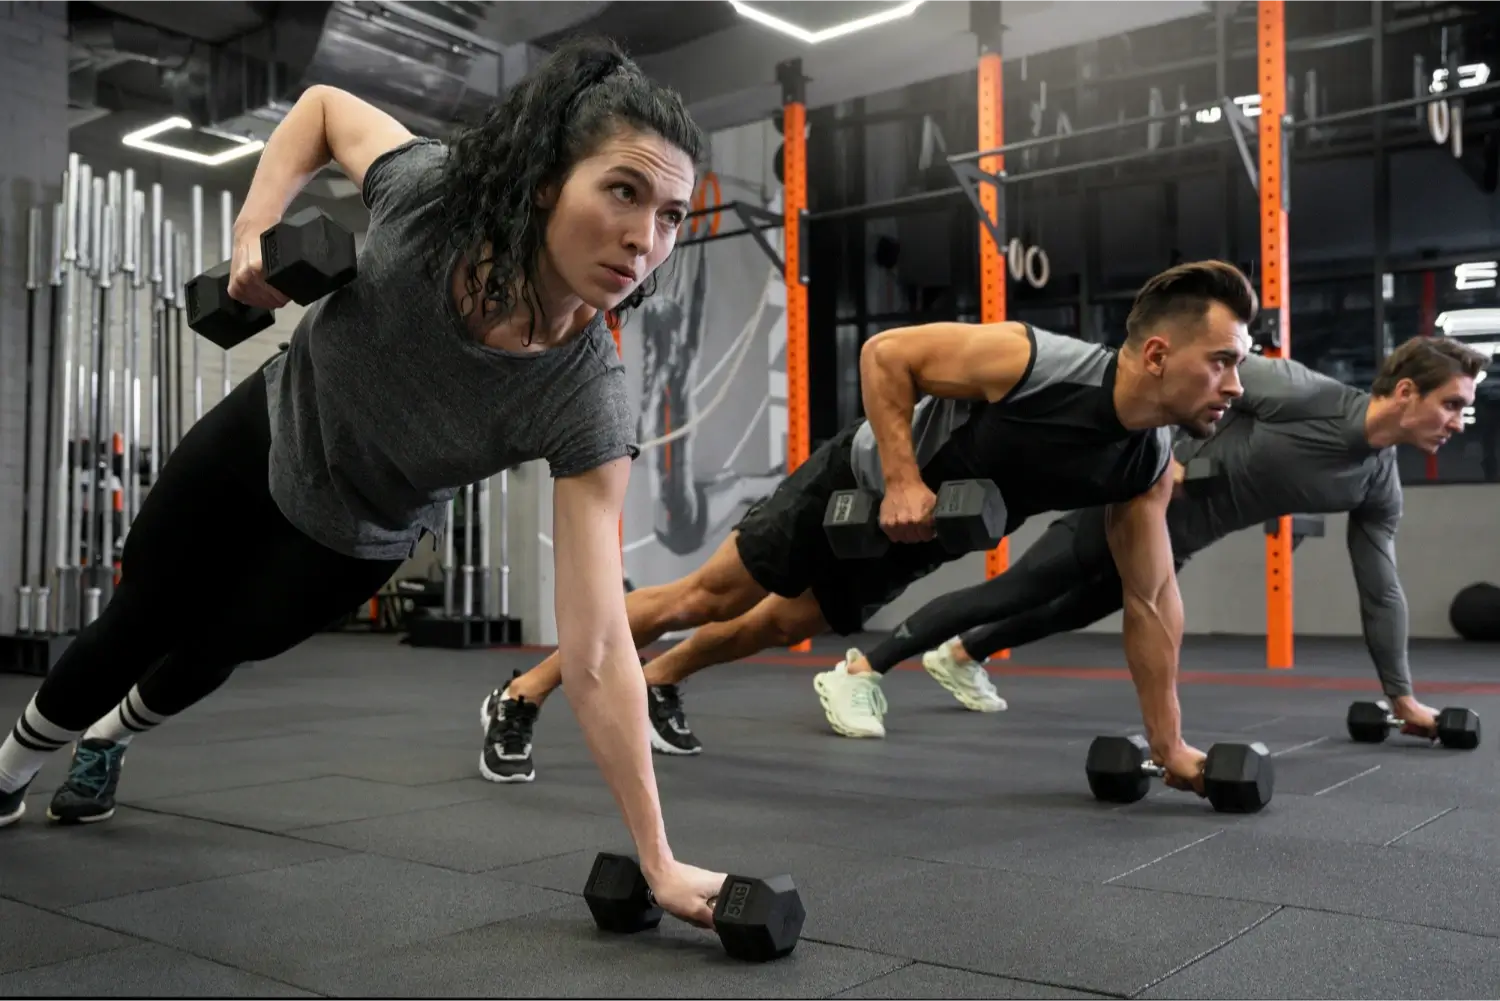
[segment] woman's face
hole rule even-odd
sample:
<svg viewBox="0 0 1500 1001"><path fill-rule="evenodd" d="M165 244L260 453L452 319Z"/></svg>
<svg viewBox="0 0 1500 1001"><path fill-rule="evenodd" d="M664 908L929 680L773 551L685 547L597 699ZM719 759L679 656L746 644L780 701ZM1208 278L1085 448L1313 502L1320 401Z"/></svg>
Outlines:
<svg viewBox="0 0 1500 1001"><path fill-rule="evenodd" d="M553 270L572 293L597 310L613 310L668 258L686 215L695 182L693 163L687 154L655 134L622 127L592 155L576 164L551 205L544 196L543 206L551 209L546 232L546 253Z"/></svg>

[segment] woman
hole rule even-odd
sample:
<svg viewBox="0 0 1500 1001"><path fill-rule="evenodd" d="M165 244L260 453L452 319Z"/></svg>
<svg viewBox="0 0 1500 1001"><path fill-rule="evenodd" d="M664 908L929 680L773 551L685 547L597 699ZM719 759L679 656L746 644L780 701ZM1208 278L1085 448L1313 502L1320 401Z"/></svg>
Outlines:
<svg viewBox="0 0 1500 1001"><path fill-rule="evenodd" d="M648 745L643 677L624 613L617 525L636 448L624 379L603 315L641 303L685 216L704 142L677 95L654 84L608 43L580 42L566 46L450 147L413 136L390 116L344 92L316 86L302 96L267 143L235 227L230 294L244 303L276 309L288 301L264 282L258 241L315 173L334 160L360 188L372 218L355 281L307 309L288 347L192 427L161 473L127 538L120 587L99 619L81 632L41 686L0 750L0 826L20 819L26 788L49 753L81 735L70 776L47 812L64 823L107 819L127 741L213 691L239 663L276 657L377 591L427 532L438 532L457 488L527 460L546 459L553 475L557 621L569 692L590 745L624 815L652 888L664 909L697 924L711 923L710 899L724 877L674 861L666 840ZM227 565L202 567L226 541L235 547Z"/></svg>

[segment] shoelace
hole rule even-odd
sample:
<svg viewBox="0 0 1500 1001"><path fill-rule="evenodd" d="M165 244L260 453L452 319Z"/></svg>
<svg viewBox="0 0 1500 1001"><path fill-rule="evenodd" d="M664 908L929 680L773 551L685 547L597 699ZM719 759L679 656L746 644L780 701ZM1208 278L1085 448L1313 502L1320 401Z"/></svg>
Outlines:
<svg viewBox="0 0 1500 1001"><path fill-rule="evenodd" d="M883 715L888 708L883 691L879 685L873 682L864 681L854 687L851 698L854 708L870 715Z"/></svg>
<svg viewBox="0 0 1500 1001"><path fill-rule="evenodd" d="M656 695L663 710L669 718L678 723L683 722L683 713L681 695L680 691L676 685L665 685L655 687Z"/></svg>
<svg viewBox="0 0 1500 1001"><path fill-rule="evenodd" d="M960 677L973 689L982 694L989 695L997 695L997 691L987 671L978 663L965 665L956 665Z"/></svg>
<svg viewBox="0 0 1500 1001"><path fill-rule="evenodd" d="M76 750L74 763L69 773L67 783L71 788L95 798L104 791L110 777L112 752L100 750L80 745Z"/></svg>
<svg viewBox="0 0 1500 1001"><path fill-rule="evenodd" d="M533 725L540 708L532 703L518 702L503 703L498 721L500 725L500 742L502 754L509 755L519 755L524 753L527 745L530 741Z"/></svg>

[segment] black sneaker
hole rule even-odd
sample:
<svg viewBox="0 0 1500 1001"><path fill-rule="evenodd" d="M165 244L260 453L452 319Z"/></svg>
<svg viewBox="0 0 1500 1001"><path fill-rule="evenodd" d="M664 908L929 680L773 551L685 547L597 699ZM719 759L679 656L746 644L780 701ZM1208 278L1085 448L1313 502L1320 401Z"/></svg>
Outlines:
<svg viewBox="0 0 1500 1001"><path fill-rule="evenodd" d="M127 745L97 738L84 738L77 743L65 783L56 791L47 811L48 820L62 824L96 823L109 819L115 812L115 794Z"/></svg>
<svg viewBox="0 0 1500 1001"><path fill-rule="evenodd" d="M8 826L20 820L26 811L25 799L30 782L11 792L0 792L0 827Z"/></svg>
<svg viewBox="0 0 1500 1001"><path fill-rule="evenodd" d="M480 762L480 774L489 781L501 783L531 782L535 776L532 758L532 732L541 707L523 698L507 698L502 690L497 690L486 698L483 708L485 728L485 743Z"/></svg>
<svg viewBox="0 0 1500 1001"><path fill-rule="evenodd" d="M680 755L694 755L701 752L703 746L687 725L678 686L672 685L648 685L648 712L652 725L651 741L654 750L661 753Z"/></svg>

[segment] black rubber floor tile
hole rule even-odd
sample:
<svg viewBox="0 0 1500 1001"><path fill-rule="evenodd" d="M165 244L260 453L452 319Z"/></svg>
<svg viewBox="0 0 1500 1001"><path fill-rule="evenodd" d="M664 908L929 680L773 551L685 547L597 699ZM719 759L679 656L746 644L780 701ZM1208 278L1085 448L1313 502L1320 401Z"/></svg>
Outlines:
<svg viewBox="0 0 1500 1001"><path fill-rule="evenodd" d="M141 804L151 809L273 832L426 810L487 797L490 785L481 781L463 781L423 786L406 786L338 776L325 777L151 800Z"/></svg>
<svg viewBox="0 0 1500 1001"><path fill-rule="evenodd" d="M1286 908L1233 942L1146 991L1142 998L1224 999L1335 998L1494 998L1500 979L1500 947L1494 939L1357 917Z"/></svg>
<svg viewBox="0 0 1500 1001"><path fill-rule="evenodd" d="M1429 823L1400 838L1395 845L1403 850L1440 852L1464 857L1477 863L1500 868L1500 812L1459 808L1441 813Z"/></svg>
<svg viewBox="0 0 1500 1001"><path fill-rule="evenodd" d="M1500 895L1500 869L1444 854L1352 844L1228 831L1171 858L1123 878L1118 884L1230 899L1283 904L1481 934L1500 935L1500 913L1492 904Z"/></svg>
<svg viewBox="0 0 1500 1001"><path fill-rule="evenodd" d="M841 999L927 999L934 998L957 999L1072 999L1105 997L1098 994L1038 984L922 963L914 963L832 996Z"/></svg>
<svg viewBox="0 0 1500 1001"><path fill-rule="evenodd" d="M293 982L297 971L341 957L364 956L557 906L568 900L563 895L530 886L373 856L350 856L128 896L69 909L80 918L275 979Z"/></svg>
<svg viewBox="0 0 1500 1001"><path fill-rule="evenodd" d="M497 795L486 800L338 824L298 829L295 836L322 843L469 872L479 872L612 842L628 841L628 832L619 818L503 802Z"/></svg>
<svg viewBox="0 0 1500 1001"><path fill-rule="evenodd" d="M7 899L0 900L0 973L19 971L86 956L120 949L137 941L129 936L66 916L42 910ZM0 894L6 893L8 881L0 869Z"/></svg>
<svg viewBox="0 0 1500 1001"><path fill-rule="evenodd" d="M45 907L58 908L140 892L291 865L344 854L340 848L191 819L121 808L111 820L91 825L67 826L32 824L8 832L3 846L4 870L0 883L6 896ZM35 804L39 814L46 803Z"/></svg>
<svg viewBox="0 0 1500 1001"><path fill-rule="evenodd" d="M0 976L0 997L174 997L195 998L216 997L269 998L315 997L319 995L282 983L155 944L143 944Z"/></svg>
<svg viewBox="0 0 1500 1001"><path fill-rule="evenodd" d="M789 957L762 964L743 963L726 957L715 934L666 918L657 929L627 937L599 932L581 898L563 906L374 955L353 957L302 972L297 982L317 991L345 996L670 998L823 997L876 976L905 962L898 958L804 940Z"/></svg>
<svg viewBox="0 0 1500 1001"><path fill-rule="evenodd" d="M1438 815L1439 811L1428 806L1396 803L1391 804L1359 800L1339 800L1327 795L1321 796L1288 794L1277 791L1270 805L1261 813L1240 818L1233 828L1242 833L1372 845L1384 845Z"/></svg>
<svg viewBox="0 0 1500 1001"><path fill-rule="evenodd" d="M1266 904L1144 892L1116 885L1093 885L1041 876L961 866L943 866L936 872L852 890L820 902L818 939L973 971L1101 993L1128 994L1143 988L1194 957L1231 939L1275 909Z"/></svg>

